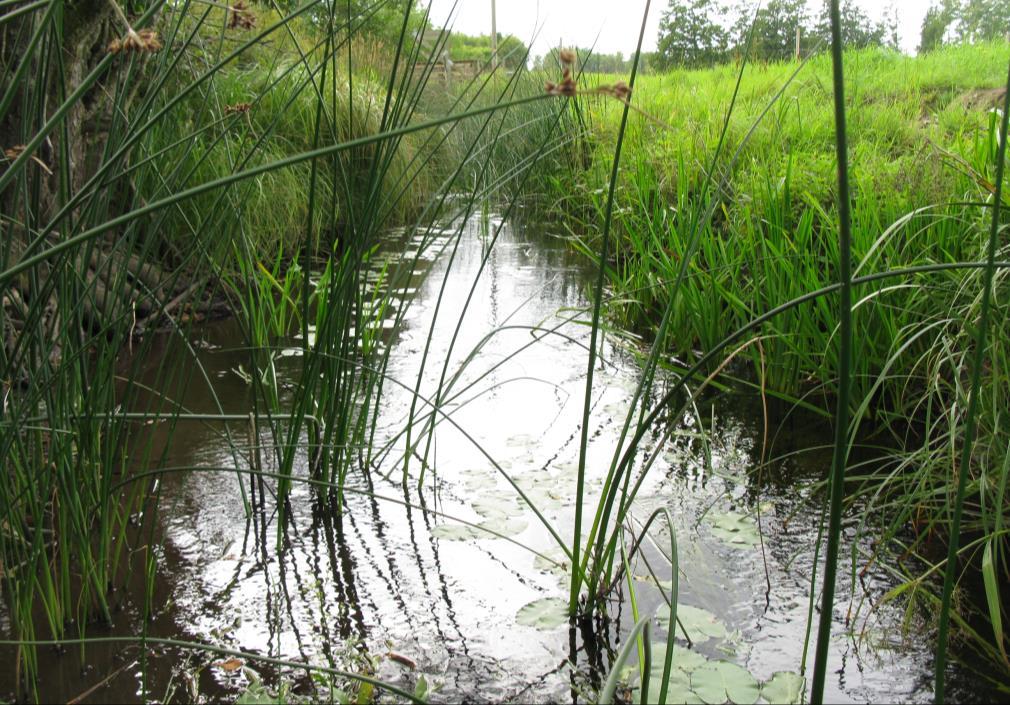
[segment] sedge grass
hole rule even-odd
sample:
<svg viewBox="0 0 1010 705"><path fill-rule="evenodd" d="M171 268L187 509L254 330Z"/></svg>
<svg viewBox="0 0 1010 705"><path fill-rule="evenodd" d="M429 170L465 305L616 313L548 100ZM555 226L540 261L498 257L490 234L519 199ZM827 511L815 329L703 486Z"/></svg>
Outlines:
<svg viewBox="0 0 1010 705"><path fill-rule="evenodd" d="M762 366L762 383L785 398L810 397L810 382L836 403L836 460L828 554L836 544L849 416L880 418L896 436L909 409L927 409L930 438L904 466L929 462L931 481L913 492L893 483L875 505L908 518L912 503L936 499L944 433L997 459L1007 446L997 433L1002 397L981 364L986 346L956 330L960 321L979 318L985 331L1000 254L995 248L1005 145L994 121L980 131L955 119L957 91L974 88L939 58L928 59L911 98L888 93L905 60L867 52L846 59L878 81L860 85L861 108L851 112L854 162L877 150L895 160L855 175L852 242L838 242L828 173L848 170L817 147L846 114L807 110L804 91L821 101L823 91L798 68L760 67L676 75L676 81L630 76L635 100L681 102L680 120L648 121L624 105L615 131L610 106L589 95L563 103L526 84L522 73L470 83L445 113L423 114L438 44L427 53L410 35L411 7L404 8L390 62L356 71L355 38L365 20L338 3L262 12L265 28L236 37L221 8L152 4L134 24L146 28L158 14L165 48L147 58L105 55L73 86L61 65L22 60L3 85L0 119L15 111L25 118L18 138L25 145L0 176L5 212L0 284L7 298L0 323L21 326L21 335L3 353L2 493L6 513L0 551L25 682L33 689L37 668L33 648L44 630L63 643L70 621L109 615L109 587L123 571L143 570L151 586L157 572L150 552L139 568L126 559L130 514L139 509L148 528L156 525L158 497L144 497L145 482L164 470L150 447L139 452L150 471L127 476L125 453L136 419L156 415L174 425L189 417L171 398L190 378L174 377L146 411L133 411L145 391L130 383L150 342L132 340L138 276L104 267L111 308L99 304L99 282L78 270L99 251L175 267L152 305L184 341L190 333L170 302L204 276L227 287L249 353L253 437L266 425L273 441L242 446L231 437L225 412L207 417L224 423L240 477L244 452L269 448L276 490L280 539L293 483L308 481L339 520L349 477L372 467L388 354L370 325L387 306L400 275L413 273L419 257L387 267L386 286L370 290L364 274L379 234L396 219L418 231L452 212L473 213L494 195L536 191L584 237L600 222L599 240L583 239L596 261L574 537L569 544L487 452L485 458L512 484L572 563L569 610L602 609L593 586L614 584L627 516L654 457L631 477L640 442L673 409L691 409L699 392L736 356ZM626 326L662 322L612 463L604 502L597 506L589 542L581 544L588 418L604 312ZM981 549L989 596L1000 597L996 576L1004 555L1007 470L972 475L964 462L953 508L960 517L965 496L980 498L964 515L986 538L951 547L945 570L952 576L959 558ZM47 203L40 164L53 136L62 176L70 172L75 113L96 88L113 85L111 128L94 171L63 181ZM917 139L905 112L927 99L951 103L936 127L958 169L928 172L894 200L873 195L899 183L897 168L920 164L906 154ZM446 362L434 396L421 396L419 375L404 432L407 459L438 423L458 424L447 409L462 393ZM3 21L29 21L26 49L40 57L58 54L55 3L39 2ZM295 329L301 332L302 373L285 407L273 369L276 339ZM687 359L670 391L658 396L651 387L655 371L668 354ZM867 332L856 359L833 350L848 338L853 307ZM971 240L982 215L990 212L993 231L984 264ZM676 543L670 548L675 580L661 699L666 693L676 606ZM950 50L986 72L994 47ZM945 415L942 402L960 396L987 408ZM682 100L682 90L707 81L715 86L701 103ZM310 447L314 458L310 478L297 477L298 452ZM608 680L604 701L635 641L632 635ZM118 351L136 345L130 371L117 366ZM66 85L46 113L43 86ZM605 283L627 292L603 309ZM720 124L708 120L712 104L731 106ZM967 350L975 351L970 384L961 382ZM815 701L825 662L820 645L815 662ZM950 608L945 587L941 617L965 624ZM990 618L1002 650L999 601ZM832 598L826 589L821 624L830 624ZM773 144L778 161L752 158ZM463 202L450 203L448 192L466 187ZM836 294L843 300L841 317L829 303ZM518 142L522 160L506 161Z"/></svg>

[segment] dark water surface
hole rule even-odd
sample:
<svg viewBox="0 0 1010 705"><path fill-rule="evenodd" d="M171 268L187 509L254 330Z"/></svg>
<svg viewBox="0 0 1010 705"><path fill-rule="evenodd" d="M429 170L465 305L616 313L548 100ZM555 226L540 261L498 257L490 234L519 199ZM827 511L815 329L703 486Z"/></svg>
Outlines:
<svg viewBox="0 0 1010 705"><path fill-rule="evenodd" d="M295 484L289 529L279 541L274 513L246 514L236 476L217 472L173 473L161 479L159 581L153 603L160 608L149 632L307 663L353 668L363 651L374 656L377 675L411 690L420 674L435 689L432 700L570 701L592 696L595 663L606 668L633 620L626 586L610 601L613 621L591 634L571 633L567 623L542 629L517 623L517 613L533 601L567 597L567 573L529 550L561 559L555 541L485 454L492 455L567 541L571 541L588 334L585 291L591 270L559 240L507 224L492 249L488 229L476 218L464 227L459 249L452 257L453 231L447 229L425 253L401 300L411 302L397 331L385 323L382 339L393 346L388 374L413 388L441 288L445 287L421 387L421 396L433 396L457 319L486 252L490 254L447 369L458 376L445 409L457 425L441 422L433 437L423 495L401 488L402 437L410 396L402 387L387 383L378 445L392 441L379 467L348 482L365 494L349 494L342 522L330 511L314 511L311 488ZM694 670L723 660L744 668L757 684L802 667L820 504L812 486L831 463L828 450L804 453L756 472L765 430L760 408L731 396L700 405L662 448L646 442L647 453L659 456L643 487L631 524L637 527L656 507L670 509L680 546L680 603L690 608L695 655L679 657ZM877 604L894 582L884 571L871 569L856 585L840 584L826 698L832 702L929 701L931 694L931 639L901 637L901 604ZM143 670L138 651L116 645L89 647L85 672L75 654L43 651L43 699L67 701L106 680L85 702L191 699L193 687L210 698L235 698L251 674L223 669L220 657L161 646ZM593 395L588 468L589 522L640 372L629 345L606 339ZM226 412L249 412L248 359L234 321L205 327L197 353ZM159 425L148 429L167 467L244 467L247 459L234 451L221 425L184 422L171 438ZM670 542L660 532L632 568L639 613L667 612L650 572L667 582L671 569L658 548ZM826 430L795 420L779 435L773 453L829 443ZM194 376L179 401L192 412L218 410L207 385ZM113 631L98 627L88 635L135 631L137 598L126 600ZM274 360L282 381L300 372L298 340ZM975 680L957 672L956 699L987 699ZM486 525L516 541L473 532L435 512ZM419 244L394 234L385 252L395 258ZM689 691L671 692L671 701L700 701L690 674ZM245 426L229 427L235 446L248 446ZM250 664L276 686L278 670ZM177 343L166 340L162 354L183 357ZM304 673L287 672L284 679L304 688ZM261 430L260 445L274 442Z"/></svg>

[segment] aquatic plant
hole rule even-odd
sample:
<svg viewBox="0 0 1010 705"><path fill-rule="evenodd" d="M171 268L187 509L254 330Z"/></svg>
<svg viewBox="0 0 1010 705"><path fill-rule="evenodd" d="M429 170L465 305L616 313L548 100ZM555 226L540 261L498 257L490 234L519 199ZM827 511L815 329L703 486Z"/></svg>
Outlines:
<svg viewBox="0 0 1010 705"><path fill-rule="evenodd" d="M147 633L155 605L161 481L169 472L212 473L238 482L249 521L276 529L276 547L285 546L298 485L308 486L320 521L342 522L353 494L452 520L431 533L444 541L491 535L517 543L511 517L463 520L426 505L427 480L437 482L436 429L447 424L466 436L556 543L555 554L534 551L552 567L566 566L566 600L537 600L521 609L524 624L590 626L614 591L626 590L635 624L596 691L601 702L611 701L622 681L637 678L638 699L677 697L680 688L713 700L799 694L801 674L779 674L762 684L740 667L681 648L676 635L707 635L699 607L679 604L678 549L673 519L665 509L635 527L636 500L662 446L709 388L732 379L824 414L824 399L833 400L835 433L820 621L812 668L812 700L822 699L845 495L869 498L865 526L886 512L882 537L895 542L909 520L922 524L907 552L919 556L924 536L942 527L949 551L938 612L937 695L941 699L949 621L966 628L951 605L958 561L979 552L992 638L987 654L1005 660L1000 577L1006 562L1005 410L995 306L1008 105L949 178L970 200L895 212L859 186L851 214L846 120L865 116L846 112L837 12L831 58L836 113L799 137L813 142L832 130L838 138L835 158L807 166L789 152L784 173L762 172L745 182L732 178L768 123L788 121L797 78L823 58L794 65L744 111L747 55L704 109L725 106L709 135L644 103L657 85L640 80L637 51L629 81L594 85L574 51L558 52L561 76L544 81L522 69L482 74L449 90L430 90L446 33L425 44L413 3L309 3L285 10L236 3L150 3L132 18L112 2L20 4L0 20L5 66L0 102L5 168L1 174L0 443L0 563L18 685L39 699L37 646L103 644L86 630L96 619L108 623L131 576L142 575L139 635L144 675L151 644L271 661L214 645L160 639ZM587 359L572 526L549 520L538 496L472 438L455 413L482 381L467 377L496 328L469 351L457 352L462 321L504 226L488 217L492 207L507 221L527 194L554 194L540 204L566 223L597 267L589 308L563 321L588 319ZM473 216L483 214L486 248L442 361L431 352L446 288L440 290L416 379L400 380L389 374L391 335L405 321L407 288L428 252L453 260ZM596 505L587 502L589 421L602 339L615 323L655 323ZM200 361L193 324L227 310L242 330L247 409L232 414ZM845 472L861 421L872 415L898 438L911 418L926 418L922 445L865 476ZM233 461L229 467L169 468L166 447L144 429L200 422L219 428ZM652 644L651 615L640 614L632 567L658 518L665 519L663 617L666 645ZM340 668L273 659L276 667L311 670L415 700L426 695ZM746 515L713 518L714 536L759 545L762 537ZM364 26L387 10L397 18L385 55L360 43ZM390 385L410 396L400 429L385 436L380 422ZM681 135L690 147L665 165L643 155L642 144ZM206 385L217 413L192 413L177 400L191 384ZM386 253L379 237L397 223L419 247L408 255ZM370 472L399 470L403 499L375 493ZM989 232L984 263L961 235L988 217ZM276 371L282 350L299 357L300 373L286 385ZM837 212L816 181L838 168ZM531 346L560 333L561 323L529 327ZM937 562L888 597L912 591L942 568ZM175 345L185 365L152 354L159 344ZM956 491L950 492L950 450L960 444ZM760 371L759 380L739 368L741 359ZM140 380L161 377L154 391Z"/></svg>

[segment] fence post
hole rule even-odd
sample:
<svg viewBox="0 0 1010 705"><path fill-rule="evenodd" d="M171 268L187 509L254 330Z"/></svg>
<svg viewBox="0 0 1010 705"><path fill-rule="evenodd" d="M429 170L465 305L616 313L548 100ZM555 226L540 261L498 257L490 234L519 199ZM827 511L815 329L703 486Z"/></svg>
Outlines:
<svg viewBox="0 0 1010 705"><path fill-rule="evenodd" d="M798 62L801 58L801 27L798 26L796 29L795 48L795 58Z"/></svg>
<svg viewBox="0 0 1010 705"><path fill-rule="evenodd" d="M498 44L496 24L496 0L491 0L491 41L492 63L492 71L496 71L499 65L498 52Z"/></svg>

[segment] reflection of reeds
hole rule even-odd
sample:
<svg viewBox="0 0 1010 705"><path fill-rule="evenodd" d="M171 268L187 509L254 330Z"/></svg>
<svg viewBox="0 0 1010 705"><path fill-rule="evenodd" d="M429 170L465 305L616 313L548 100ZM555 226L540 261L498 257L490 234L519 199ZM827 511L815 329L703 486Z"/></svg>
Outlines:
<svg viewBox="0 0 1010 705"><path fill-rule="evenodd" d="M256 443L255 463L277 470L268 489L260 472L249 507L262 530L272 490L284 511L299 449L312 445L314 475L335 481L317 487L339 503L345 478L360 471L379 404L382 356L363 304L378 312L390 302L390 291L367 291L363 273L377 235L393 220L419 212L440 179L447 194L474 166L473 149L453 141L455 126L473 115L493 116L502 106L460 102L456 113L424 122L418 110L427 75L413 73L421 49L403 36L392 66L375 52L363 76L338 53L353 39L358 47L370 46L331 12L322 33L300 19L312 5L285 14L264 13L265 28L234 43L214 30L213 16L170 7L156 29L135 30L115 5L127 33L102 47L112 54L165 52L141 67L108 57L65 96L39 100L61 70L49 62L25 60L2 88L0 119L17 117L24 145L6 145L0 183L5 213L0 264L3 397L0 558L13 633L20 643L13 667L30 695L39 698L35 644L40 631L63 640L69 625L111 618L110 592L138 565L154 584L155 551L130 556L134 543L155 544L160 483L141 471L159 467L182 410L174 400L187 384L206 385L217 411L238 473L246 466L245 453L232 437L214 381L199 367L186 325L217 306L205 297L204 280L227 296L246 336L253 416L269 443ZM273 349L280 338L315 323L315 343L304 334L304 373L292 396L293 414L281 403ZM140 381L155 338L135 337L143 328L172 330L190 364L158 357L159 391L153 394ZM26 50L42 57L57 49L52 12L24 13ZM81 113L102 111L100 150L82 159ZM220 9L233 29L254 30L250 11L240 2ZM157 418L160 446L145 442L144 427ZM326 258L319 287L309 284L318 254ZM440 195L424 218L439 217L448 202ZM63 188L44 182L58 163ZM142 603L146 615L156 609L149 590ZM119 485L120 474L146 479ZM30 106L59 105L54 114ZM153 8L134 23L151 23ZM443 160L460 166L439 172ZM241 60L250 70L232 69Z"/></svg>
<svg viewBox="0 0 1010 705"><path fill-rule="evenodd" d="M480 381L460 382L493 333L449 369L463 318L458 320L433 394L422 390L436 326L431 323L417 380L394 380L386 373L391 349L380 328L385 317L401 324L407 307L392 295L419 270L420 252L432 244L431 222L459 220L445 253L452 258L470 214L496 206L507 220L521 196L559 183L567 205L584 196L565 179L592 169L592 114L583 98L602 96L622 103L615 153L602 160L606 188L583 211L603 222L593 303L574 531L568 542L502 466L480 449L541 522L570 565L569 612L585 624L630 565L656 514L634 535L626 529L634 501L658 454L640 463L646 436L691 409L697 396L736 355L768 353L770 386L783 396L798 396L795 368L839 392L822 624L814 666L814 700L820 696L829 633L850 412L858 419L870 412L879 389L922 382L933 389L912 401L935 412L923 452L897 464L928 468L919 486L890 485L880 503L898 517L885 531L896 536L906 516L953 509L937 661L940 697L956 564L981 545L994 639L989 655L1003 653L999 574L1005 564L1006 463L994 480L973 473L978 428L994 433L1005 412L998 392L986 409L980 388L998 388L1004 360L986 341L1005 333L992 313L1000 210L993 207L986 264L956 258L859 276L849 271L849 217L843 208L838 244L816 237L833 229L833 217L818 201L794 224L791 173L769 195L759 219L784 237L728 253L749 225L731 222L729 238L713 224L734 202L728 177L762 119L782 101L776 92L743 138L730 134L746 61L742 65L710 160L702 171L686 160L675 168L677 212L673 219L641 154L621 162L633 110L672 135L683 131L631 102L635 80L585 88L578 84L575 52L561 51L562 81L539 84L523 72L477 76L452 91L428 86L444 37L427 49L411 39L409 9L396 44L384 47L361 36L361 18L343 18L338 4L304 6L287 13L251 9L239 0L199 11L167 5L157 27L135 30L113 3L126 34L94 49L99 65L71 72L40 58L61 53L54 10L42 4L18 20L25 53L1 85L0 124L16 124L0 175L0 292L0 392L0 567L14 636L16 672L37 700L41 634L62 641L74 626L112 617L115 588L134 570L145 570L144 615L149 617L156 566L154 546L166 446L159 448L140 426L154 420L171 428L193 417L176 402L187 385L206 385L216 408L204 420L221 422L234 467L199 469L236 477L265 553L270 522L283 542L295 482L312 485L332 569L347 561L341 531L351 493L402 444L402 484L422 494L435 462L432 440L440 424L467 431L449 409ZM599 341L605 330L605 285L629 250L648 254L646 275L624 304L658 311L655 336L597 506L584 508L589 419ZM964 271L960 286L982 290L924 328L905 328L898 317L861 333L916 342L934 328L940 332L908 374L891 386L893 354L877 370L850 352L852 288L894 282L912 290L922 277ZM187 324L214 309L212 293L227 297L245 341L251 431L247 449L233 439L215 381L199 364ZM1001 199L1008 106L999 127L979 140L977 166ZM143 328L169 330L189 364L159 358L161 388L152 393L139 381L154 344ZM704 350L661 394L653 382L681 325L691 325L686 345ZM379 236L394 221L421 235L419 252L374 267ZM402 429L390 439L377 436L388 384L411 396ZM764 265L790 247L809 256L822 244L828 252L796 282ZM287 390L276 373L277 350L292 333L301 334L301 373ZM963 444L953 505L948 498L949 458L932 440L948 436ZM738 301L744 272L767 272L758 305ZM666 598L676 624L678 566L672 519L666 516L674 589ZM798 308L818 305L839 292L841 313L801 318ZM657 690L665 700L668 683L648 685L648 633L643 624L643 697ZM975 498L964 519L985 537L959 545L966 498ZM844 137L839 136L840 199L848 204ZM920 292L905 309L930 312L931 299ZM624 213L624 186L646 206ZM888 245L917 213L879 235ZM435 512L405 500L376 497L428 515ZM354 593L353 576L333 575L342 592ZM833 50L839 104L841 56L837 39ZM619 658L602 695L612 694L621 668ZM559 330L534 327L529 345ZM502 227L488 237L481 273ZM732 306L706 295L729 289ZM364 635L361 619L338 630ZM837 259L841 281L824 281ZM836 321L843 352L832 354ZM153 7L133 25L152 23Z"/></svg>

